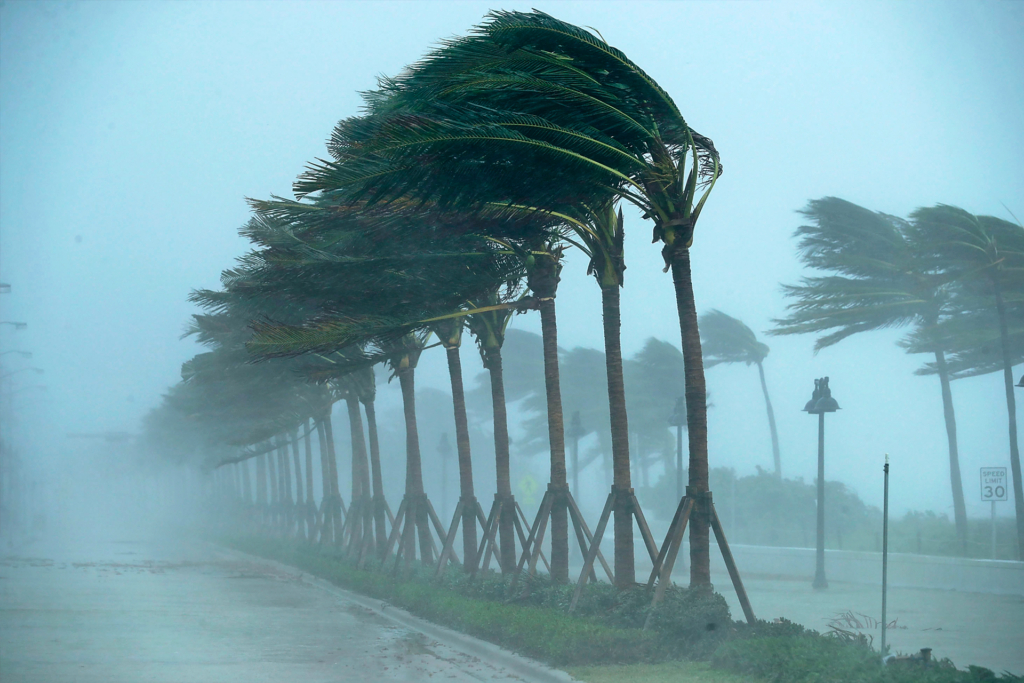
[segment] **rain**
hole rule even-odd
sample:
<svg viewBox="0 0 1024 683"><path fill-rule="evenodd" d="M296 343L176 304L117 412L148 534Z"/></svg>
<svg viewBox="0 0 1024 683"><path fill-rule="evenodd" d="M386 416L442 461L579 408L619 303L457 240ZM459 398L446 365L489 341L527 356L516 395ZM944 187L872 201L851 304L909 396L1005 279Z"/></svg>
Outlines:
<svg viewBox="0 0 1024 683"><path fill-rule="evenodd" d="M1024 510L1018 433L1024 389L1024 42L1024 5L1010 2L506 2L4 2L0 3L0 681L504 680L559 681L1019 681L1024 674Z"/></svg>

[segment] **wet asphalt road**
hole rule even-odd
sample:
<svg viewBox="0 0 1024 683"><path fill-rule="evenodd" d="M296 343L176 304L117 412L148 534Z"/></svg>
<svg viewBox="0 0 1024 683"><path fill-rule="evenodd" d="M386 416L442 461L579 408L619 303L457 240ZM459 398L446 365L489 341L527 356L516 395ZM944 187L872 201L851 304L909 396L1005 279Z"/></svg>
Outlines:
<svg viewBox="0 0 1024 683"><path fill-rule="evenodd" d="M0 558L0 680L4 683L230 682L441 681L524 681L514 673L395 623L375 612L318 587L285 568L246 559L204 544L156 544L121 540L76 550L30 547Z"/></svg>

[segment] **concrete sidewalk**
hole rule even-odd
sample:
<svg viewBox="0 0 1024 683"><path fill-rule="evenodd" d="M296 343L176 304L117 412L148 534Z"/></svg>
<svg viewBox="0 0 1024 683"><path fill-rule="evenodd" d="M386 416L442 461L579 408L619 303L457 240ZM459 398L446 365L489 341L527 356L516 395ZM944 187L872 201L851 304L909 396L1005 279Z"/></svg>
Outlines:
<svg viewBox="0 0 1024 683"><path fill-rule="evenodd" d="M5 683L52 683L65 680L82 683L302 681L306 683L349 681L422 681L435 677L453 681L527 681L543 683L572 680L567 675L482 642L415 619L395 608L381 609L379 602L356 597L291 568L202 544L126 541L69 549L32 548L14 557L0 558L0 679Z"/></svg>

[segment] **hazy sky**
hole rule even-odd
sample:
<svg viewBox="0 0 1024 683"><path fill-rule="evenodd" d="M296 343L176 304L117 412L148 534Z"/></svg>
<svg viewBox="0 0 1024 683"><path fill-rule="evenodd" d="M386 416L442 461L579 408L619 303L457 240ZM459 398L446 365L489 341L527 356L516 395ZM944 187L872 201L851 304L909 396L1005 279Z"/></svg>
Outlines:
<svg viewBox="0 0 1024 683"><path fill-rule="evenodd" d="M801 277L791 236L807 200L831 194L895 215L940 202L1010 218L1004 205L1024 218L1024 2L889 3L685 2L393 2L6 2L0 3L0 278L14 289L0 298L0 319L28 321L25 332L0 328L0 347L29 349L45 371L46 394L25 391L15 397L23 450L41 458L64 457L71 447L66 431L138 430L138 419L156 403L197 347L178 337L193 308L184 300L192 288L218 286L219 273L247 248L235 232L248 216L244 198L287 194L305 163L321 155L333 123L358 111L358 91L373 88L377 74L394 74L442 38L463 33L492 8L539 9L597 30L655 77L671 93L692 126L715 141L726 167L698 227L693 260L698 311L719 307L761 332L785 311L779 284ZM814 357L811 338L772 338L766 369L779 424L784 472L811 480L815 474L816 421L800 411L818 376L829 374L842 411L828 418L828 478L844 480L870 502L880 502L882 453L893 455L895 509L925 508L952 513L939 382L911 374L922 361L893 346L894 332L855 337ZM715 406L709 414L712 466L734 466L743 474L771 464L770 443L755 369L717 367L707 373ZM623 301L623 352L631 355L652 335L679 344L672 288L646 222L627 212L627 270ZM1008 465L1005 404L999 375L955 382L953 386L968 511L979 516L977 467ZM600 294L579 255L570 255L559 294L560 345L601 347ZM424 357L421 383L446 386L443 353ZM537 316L517 316L515 326L540 331ZM5 372L25 362L5 356ZM479 368L466 353L467 377ZM16 387L37 381L23 372Z"/></svg>

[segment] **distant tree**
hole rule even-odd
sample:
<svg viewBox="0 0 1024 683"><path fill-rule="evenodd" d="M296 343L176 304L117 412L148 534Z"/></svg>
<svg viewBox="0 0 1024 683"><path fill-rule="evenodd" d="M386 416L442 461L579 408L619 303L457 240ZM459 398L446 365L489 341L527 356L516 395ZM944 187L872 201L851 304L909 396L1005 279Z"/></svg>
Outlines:
<svg viewBox="0 0 1024 683"><path fill-rule="evenodd" d="M958 287L957 312L950 320L936 323L936 333L919 334L919 341L941 340L953 343L956 363L962 374L971 365L978 375L987 371L1002 370L1008 415L1009 448L1014 489L1019 557L1024 560L1024 491L1022 485L1012 366L1021 359L1020 337L1011 333L1011 327L1019 330L1024 299L1024 227L992 216L976 216L958 207L939 205L916 210L911 216L911 231L929 265L955 280ZM999 363L994 363L986 341L998 332Z"/></svg>
<svg viewBox="0 0 1024 683"><path fill-rule="evenodd" d="M772 443L772 450L775 476L781 477L781 462L778 436L774 414L766 383L763 362L769 352L769 346L757 340L755 333L741 321L715 309L700 317L702 344L705 362L705 367L709 368L719 364L743 362L747 365L756 364L758 368L761 386L765 402Z"/></svg>
<svg viewBox="0 0 1024 683"><path fill-rule="evenodd" d="M815 353L856 333L910 325L922 328L932 327L950 315L948 304L951 277L938 271L923 259L918 242L909 235L909 224L903 219L869 210L835 196L810 201L801 214L810 221L797 229L799 257L804 264L824 274L805 278L800 285L783 285L783 291L791 300L787 317L775 321L777 326L768 333L774 335L831 332L816 339ZM931 344L926 350L934 356L941 388L947 437L951 487L956 525L963 551L967 548L967 520L960 469L954 408L945 354L950 349Z"/></svg>

